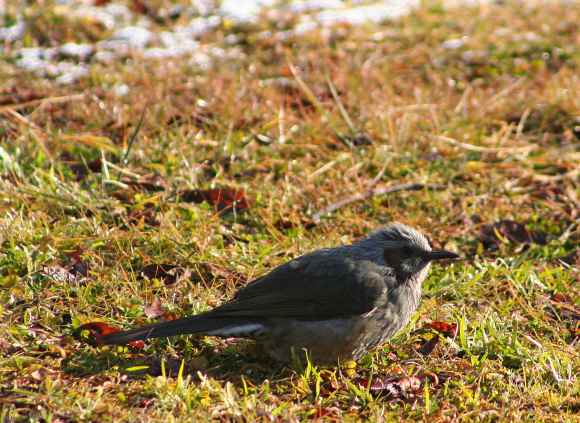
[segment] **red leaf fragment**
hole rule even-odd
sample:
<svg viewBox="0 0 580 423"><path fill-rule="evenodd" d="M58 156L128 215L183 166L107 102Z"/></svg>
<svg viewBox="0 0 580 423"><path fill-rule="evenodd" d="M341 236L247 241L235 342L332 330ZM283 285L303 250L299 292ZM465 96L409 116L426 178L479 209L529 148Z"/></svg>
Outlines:
<svg viewBox="0 0 580 423"><path fill-rule="evenodd" d="M552 301L560 303L568 303L572 304L573 303L571 297L568 295L562 293L556 292L558 293L553 294L551 300L552 298Z"/></svg>
<svg viewBox="0 0 580 423"><path fill-rule="evenodd" d="M89 342L94 345L102 345L101 337L111 334L121 332L121 330L115 327L102 322L90 322L83 325L79 327L79 331L88 330L93 338L94 339L89 339ZM136 349L142 349L145 345L144 341L137 340L139 341L133 341L127 344Z"/></svg>
<svg viewBox="0 0 580 423"><path fill-rule="evenodd" d="M168 321L177 320L179 317L174 313L165 311L163 314L163 320Z"/></svg>
<svg viewBox="0 0 580 423"><path fill-rule="evenodd" d="M140 14L147 15L150 13L150 9L147 4L143 1L139 0L132 0L130 3L130 7L133 12Z"/></svg>
<svg viewBox="0 0 580 423"><path fill-rule="evenodd" d="M119 332L120 332L120 329L102 322L91 322L82 325L79 329L82 330L89 330L96 338Z"/></svg>
<svg viewBox="0 0 580 423"><path fill-rule="evenodd" d="M145 345L144 341L140 340L135 340L137 341L132 341L128 343L128 345L136 349L142 349L146 346Z"/></svg>
<svg viewBox="0 0 580 423"><path fill-rule="evenodd" d="M450 323L438 321L434 321L427 323L426 327L435 330L448 337L455 337L457 334L457 323Z"/></svg>
<svg viewBox="0 0 580 423"><path fill-rule="evenodd" d="M231 211L235 209L237 211L243 211L250 208L250 204L246 197L244 190L232 188L215 188L203 190L199 189L190 190L186 190L179 193L181 200L185 202L190 202L198 204L204 202L212 205L219 211Z"/></svg>

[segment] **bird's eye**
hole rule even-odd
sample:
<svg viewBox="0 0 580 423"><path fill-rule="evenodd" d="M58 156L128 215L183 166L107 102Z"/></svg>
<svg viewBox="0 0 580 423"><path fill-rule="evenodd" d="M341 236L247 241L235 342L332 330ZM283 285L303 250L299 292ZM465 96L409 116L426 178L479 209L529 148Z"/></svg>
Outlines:
<svg viewBox="0 0 580 423"><path fill-rule="evenodd" d="M408 256L412 255L413 251L413 250L410 246L406 246L402 248L402 253L404 256Z"/></svg>

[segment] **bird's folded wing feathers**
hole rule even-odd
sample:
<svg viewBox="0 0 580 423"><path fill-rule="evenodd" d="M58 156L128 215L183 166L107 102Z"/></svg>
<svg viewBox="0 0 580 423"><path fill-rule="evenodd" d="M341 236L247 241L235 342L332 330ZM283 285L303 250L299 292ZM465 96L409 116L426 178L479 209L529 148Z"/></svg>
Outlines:
<svg viewBox="0 0 580 423"><path fill-rule="evenodd" d="M368 260L354 260L347 257L316 253L312 253L280 266L268 274L254 281L239 291L233 300L207 313L216 317L283 318L293 318L301 320L312 320L329 319L360 315L372 310L380 299L386 295L385 276L378 265Z"/></svg>

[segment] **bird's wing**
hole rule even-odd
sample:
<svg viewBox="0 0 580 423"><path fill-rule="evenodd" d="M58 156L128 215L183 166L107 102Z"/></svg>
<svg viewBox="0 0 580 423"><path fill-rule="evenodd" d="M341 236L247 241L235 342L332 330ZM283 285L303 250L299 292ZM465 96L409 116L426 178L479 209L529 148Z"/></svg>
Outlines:
<svg viewBox="0 0 580 423"><path fill-rule="evenodd" d="M326 250L308 254L278 267L268 274L252 282L238 292L233 300L207 313L216 317L277 318L293 318L301 320L309 320L330 319L364 314L372 310L380 299L387 295L387 287L384 273L378 265L368 260L355 260Z"/></svg>

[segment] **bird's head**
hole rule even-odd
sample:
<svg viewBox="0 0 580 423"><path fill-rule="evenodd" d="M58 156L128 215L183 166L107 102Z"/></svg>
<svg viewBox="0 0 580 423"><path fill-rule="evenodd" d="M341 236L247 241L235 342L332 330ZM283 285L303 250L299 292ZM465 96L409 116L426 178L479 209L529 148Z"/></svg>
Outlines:
<svg viewBox="0 0 580 423"><path fill-rule="evenodd" d="M410 278L422 280L425 276L431 262L436 260L447 259L454 259L459 257L457 254L443 250L432 250L427 238L422 234L416 230L408 226L398 223L393 223L372 233L367 239L371 240L381 248L383 252L383 257L386 265L393 269L399 281L402 282L409 280Z"/></svg>

